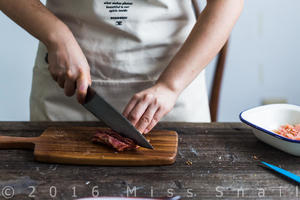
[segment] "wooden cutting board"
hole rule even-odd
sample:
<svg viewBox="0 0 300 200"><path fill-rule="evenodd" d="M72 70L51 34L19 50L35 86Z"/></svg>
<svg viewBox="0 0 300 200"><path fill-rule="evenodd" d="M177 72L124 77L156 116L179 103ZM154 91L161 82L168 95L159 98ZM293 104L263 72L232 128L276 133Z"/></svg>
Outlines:
<svg viewBox="0 0 300 200"><path fill-rule="evenodd" d="M154 150L143 148L141 147L135 150L121 152L117 152L111 148L100 144L95 144L91 142L91 139L96 132L108 128L90 127L75 127L63 128L49 127L38 137L18 137L0 136L0 149L33 149L35 160L43 162L55 163L87 165L136 166L159 165L168 165L174 163L176 158L178 142L178 136L175 131L163 130L155 130L147 134L146 138L150 140L150 142L154 148Z"/></svg>

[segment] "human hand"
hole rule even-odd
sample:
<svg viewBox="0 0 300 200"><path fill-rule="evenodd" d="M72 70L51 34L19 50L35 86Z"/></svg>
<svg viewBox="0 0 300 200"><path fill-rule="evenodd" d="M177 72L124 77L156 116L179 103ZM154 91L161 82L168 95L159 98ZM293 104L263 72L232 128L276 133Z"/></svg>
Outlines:
<svg viewBox="0 0 300 200"><path fill-rule="evenodd" d="M91 85L90 67L81 49L76 40L72 36L65 42L59 42L52 45L48 47L48 61L49 65L48 68L51 75L53 79L57 82L60 87L64 89L65 96L72 96L76 93L78 102L82 104L84 103L87 92L88 85Z"/></svg>
<svg viewBox="0 0 300 200"><path fill-rule="evenodd" d="M157 84L152 87L140 92L135 94L131 99L123 111L123 115L142 133L147 133L157 124L160 119L172 110L178 97L178 94L162 84Z"/></svg>

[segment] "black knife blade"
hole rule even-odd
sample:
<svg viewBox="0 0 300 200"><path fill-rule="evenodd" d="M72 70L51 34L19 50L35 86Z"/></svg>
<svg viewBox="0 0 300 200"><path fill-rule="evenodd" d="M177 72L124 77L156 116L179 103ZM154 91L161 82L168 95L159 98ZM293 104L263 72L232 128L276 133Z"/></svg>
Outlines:
<svg viewBox="0 0 300 200"><path fill-rule="evenodd" d="M111 128L122 135L131 139L138 145L146 148L153 149L152 145L148 142L144 136L132 125L130 121L129 121L113 107L104 99L99 95L97 94L93 88L89 87L88 89L86 98L84 103L83 106L88 110L95 116L102 121Z"/></svg>

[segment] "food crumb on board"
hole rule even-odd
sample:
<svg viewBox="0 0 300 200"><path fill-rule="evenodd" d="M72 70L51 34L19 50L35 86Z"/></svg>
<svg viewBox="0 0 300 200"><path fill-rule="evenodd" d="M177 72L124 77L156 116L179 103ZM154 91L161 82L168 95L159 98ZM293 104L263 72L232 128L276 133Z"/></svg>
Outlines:
<svg viewBox="0 0 300 200"><path fill-rule="evenodd" d="M258 157L255 155L253 155L253 159L256 160L258 160Z"/></svg>
<svg viewBox="0 0 300 200"><path fill-rule="evenodd" d="M189 160L185 162L186 165L191 166L192 165L192 161Z"/></svg>

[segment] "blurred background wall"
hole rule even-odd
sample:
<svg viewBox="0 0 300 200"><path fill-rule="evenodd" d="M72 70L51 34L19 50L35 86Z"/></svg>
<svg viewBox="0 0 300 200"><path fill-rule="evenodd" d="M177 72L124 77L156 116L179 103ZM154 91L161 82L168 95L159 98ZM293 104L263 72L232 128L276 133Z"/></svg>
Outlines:
<svg viewBox="0 0 300 200"><path fill-rule="evenodd" d="M300 97L298 77L300 74L300 57L298 53L300 49L300 26L299 17L300 1L296 0L283 1L275 0L253 0L245 2L244 10L238 22L233 31L230 41L229 50L223 82L219 110L219 121L238 121L238 114L242 111L248 108L260 105L265 101L285 101L289 103L300 105ZM25 121L29 120L29 97L31 85L32 73L32 69L35 57L38 41L16 25L2 13L0 11L0 106L0 121ZM214 61L207 68L207 77L208 89L210 89L214 67ZM205 5L205 0L200 0L201 5Z"/></svg>

